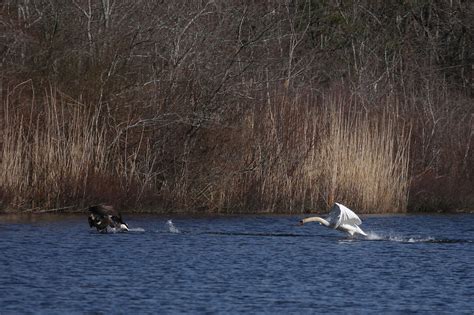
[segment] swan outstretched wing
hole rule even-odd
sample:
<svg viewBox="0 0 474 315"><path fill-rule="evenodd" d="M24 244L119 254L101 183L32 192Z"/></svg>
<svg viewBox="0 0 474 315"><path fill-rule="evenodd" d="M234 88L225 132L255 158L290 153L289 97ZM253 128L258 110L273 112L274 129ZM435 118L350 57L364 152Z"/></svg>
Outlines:
<svg viewBox="0 0 474 315"><path fill-rule="evenodd" d="M356 226L362 223L360 219L353 211L341 204L335 203L331 209L329 214L326 220L335 228L339 227L342 224L347 224Z"/></svg>

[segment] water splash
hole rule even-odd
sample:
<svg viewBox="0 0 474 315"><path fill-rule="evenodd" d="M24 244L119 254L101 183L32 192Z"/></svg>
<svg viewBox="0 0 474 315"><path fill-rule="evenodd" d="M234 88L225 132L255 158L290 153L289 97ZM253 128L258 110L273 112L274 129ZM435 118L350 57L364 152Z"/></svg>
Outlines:
<svg viewBox="0 0 474 315"><path fill-rule="evenodd" d="M383 240L384 238L375 232L369 231L366 237L367 240Z"/></svg>
<svg viewBox="0 0 474 315"><path fill-rule="evenodd" d="M171 233L180 233L180 232L174 225L172 221L173 220L169 220L166 222L167 228L168 226L168 231Z"/></svg>
<svg viewBox="0 0 474 315"><path fill-rule="evenodd" d="M145 232L145 229L139 227L135 228L130 228L127 230L119 228L109 227L107 227L106 230L107 233L115 234L118 233L141 232Z"/></svg>
<svg viewBox="0 0 474 315"><path fill-rule="evenodd" d="M121 233L128 232L125 230L120 228L108 227L110 226L106 227L105 232L108 233L112 234Z"/></svg>

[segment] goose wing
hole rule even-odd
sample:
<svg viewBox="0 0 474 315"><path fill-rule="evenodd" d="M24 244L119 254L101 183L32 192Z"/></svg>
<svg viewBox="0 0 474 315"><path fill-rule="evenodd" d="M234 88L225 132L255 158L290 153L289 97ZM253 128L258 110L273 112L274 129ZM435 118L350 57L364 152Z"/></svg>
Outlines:
<svg viewBox="0 0 474 315"><path fill-rule="evenodd" d="M115 210L112 206L106 205L95 205L97 206L93 206L89 207L89 211L93 213L94 214L104 217L109 216L113 216L120 217L120 215L117 210Z"/></svg>
<svg viewBox="0 0 474 315"><path fill-rule="evenodd" d="M332 227L336 228L343 224L353 225L356 226L361 224L362 222L358 216L351 210L343 205L336 202L331 209L329 214L326 219Z"/></svg>

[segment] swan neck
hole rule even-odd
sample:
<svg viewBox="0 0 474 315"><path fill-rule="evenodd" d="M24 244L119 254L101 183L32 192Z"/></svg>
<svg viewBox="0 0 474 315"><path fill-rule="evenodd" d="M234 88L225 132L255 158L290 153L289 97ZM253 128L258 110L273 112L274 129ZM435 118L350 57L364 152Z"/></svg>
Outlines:
<svg viewBox="0 0 474 315"><path fill-rule="evenodd" d="M303 223L314 222L318 222L322 224L322 225L329 226L329 222L324 219L320 217L311 217L303 219Z"/></svg>

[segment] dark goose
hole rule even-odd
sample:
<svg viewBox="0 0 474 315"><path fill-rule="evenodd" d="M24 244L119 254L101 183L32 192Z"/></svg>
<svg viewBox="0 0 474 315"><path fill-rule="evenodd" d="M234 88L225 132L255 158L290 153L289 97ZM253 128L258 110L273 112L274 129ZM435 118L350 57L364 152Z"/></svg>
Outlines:
<svg viewBox="0 0 474 315"><path fill-rule="evenodd" d="M90 213L88 220L90 227L96 227L97 231L104 233L108 232L108 229L115 232L120 231L128 231L129 229L127 224L123 222L122 218L120 213L111 206L107 205L98 205L96 206L92 206L88 209Z"/></svg>

